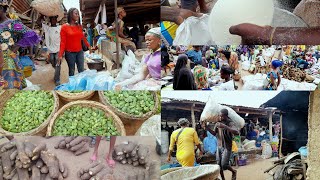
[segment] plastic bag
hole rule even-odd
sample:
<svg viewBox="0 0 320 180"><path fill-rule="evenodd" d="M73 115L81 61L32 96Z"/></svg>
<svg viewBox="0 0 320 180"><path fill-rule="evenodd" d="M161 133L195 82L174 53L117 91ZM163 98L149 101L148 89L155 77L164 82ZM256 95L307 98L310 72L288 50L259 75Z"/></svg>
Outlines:
<svg viewBox="0 0 320 180"><path fill-rule="evenodd" d="M209 121L216 122L218 121L220 117L219 116L222 109L227 109L229 118L231 119L239 129L243 127L244 127L245 123L244 119L235 112L234 110L227 106L221 105L215 102L214 100L215 99L210 96L208 101L201 115L200 120L201 121Z"/></svg>
<svg viewBox="0 0 320 180"><path fill-rule="evenodd" d="M139 136L151 136L155 137L157 141L161 144L161 115L155 115L151 117L146 121L145 121L137 132L136 135Z"/></svg>
<svg viewBox="0 0 320 180"><path fill-rule="evenodd" d="M63 0L33 0L31 4L31 7L35 8L38 12L44 15L49 17L52 16L59 16L58 19L59 22L64 16L64 9L62 5L63 4Z"/></svg>
<svg viewBox="0 0 320 180"><path fill-rule="evenodd" d="M176 36L173 43L174 46L179 45L185 45L185 46L198 44L199 45L215 45L214 41L213 41L209 31L209 27L208 24L209 20L209 16L205 14L201 17L196 17L192 16L186 19L178 28L176 32Z"/></svg>
<svg viewBox="0 0 320 180"><path fill-rule="evenodd" d="M130 50L129 50L127 55L125 57L122 64L122 68L116 79L117 82L120 82L130 78L137 74L141 71L142 67L142 63L137 60L134 53Z"/></svg>
<svg viewBox="0 0 320 180"><path fill-rule="evenodd" d="M27 56L20 56L20 62L23 67L31 66L33 69L34 72L36 70L35 67L35 66L32 60Z"/></svg>
<svg viewBox="0 0 320 180"><path fill-rule="evenodd" d="M269 144L265 141L263 141L262 144L262 158L264 159L268 159L272 157L272 148L270 144Z"/></svg>
<svg viewBox="0 0 320 180"><path fill-rule="evenodd" d="M242 69L248 71L250 68L250 62L249 61L245 61L240 65L242 65Z"/></svg>
<svg viewBox="0 0 320 180"><path fill-rule="evenodd" d="M132 86L128 86L127 89L134 90L151 90L156 91L160 89L161 89L161 82L159 81L157 81L153 79L146 79L148 80L144 80L139 82Z"/></svg>

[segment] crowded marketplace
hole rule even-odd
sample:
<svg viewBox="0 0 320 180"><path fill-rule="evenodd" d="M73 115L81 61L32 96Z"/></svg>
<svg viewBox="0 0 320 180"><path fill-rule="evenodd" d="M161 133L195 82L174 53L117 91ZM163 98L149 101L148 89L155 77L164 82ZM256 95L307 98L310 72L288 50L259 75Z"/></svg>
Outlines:
<svg viewBox="0 0 320 180"><path fill-rule="evenodd" d="M157 0L142 1L144 0L117 1L95 0L32 0L0 0L1 50L0 89L50 90L54 89L70 91L77 90L159 90L161 86L160 79L160 61L161 31L159 25L160 19L160 6Z"/></svg>
<svg viewBox="0 0 320 180"><path fill-rule="evenodd" d="M318 15L320 4L317 0L265 0L263 1L249 0L236 1L232 0L161 0L161 31L167 45L226 45L230 44L259 45L271 45L276 44L280 45L293 44L299 44L318 45L320 40L319 32L320 22Z"/></svg>
<svg viewBox="0 0 320 180"><path fill-rule="evenodd" d="M308 109L310 92L302 91L298 92L288 91L277 92L273 91L267 92L246 92L242 91L234 92L178 92L164 92L162 94L162 114L161 137L162 141L161 148L162 153L161 160L161 179L222 179L243 180L255 178L259 180L272 179L306 179L306 173L308 169ZM252 99L253 96L258 98Z"/></svg>
<svg viewBox="0 0 320 180"><path fill-rule="evenodd" d="M275 90L279 91L286 90L301 90L312 91L316 89L320 86L320 46L293 45L275 46L264 46L260 45L252 46L245 45L235 46L175 46L167 47L163 46L161 50L162 56L162 90L220 90L224 91L241 90Z"/></svg>

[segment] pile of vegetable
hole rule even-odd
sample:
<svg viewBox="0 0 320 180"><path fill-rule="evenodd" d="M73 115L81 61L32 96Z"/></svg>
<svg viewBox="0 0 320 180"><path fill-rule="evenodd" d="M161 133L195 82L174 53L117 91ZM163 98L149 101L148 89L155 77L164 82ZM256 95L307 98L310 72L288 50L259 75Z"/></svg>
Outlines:
<svg viewBox="0 0 320 180"><path fill-rule="evenodd" d="M53 129L52 136L98 136L96 135L103 136L115 136L120 135L115 125L112 117L106 117L105 112L97 108L86 107L80 106L74 106L64 111L56 120Z"/></svg>
<svg viewBox="0 0 320 180"><path fill-rule="evenodd" d="M68 136L70 137L63 137L55 146L56 149L66 149L73 152L75 156L78 156L87 152L89 152L89 142L90 138L86 137L77 136L79 137Z"/></svg>
<svg viewBox="0 0 320 180"><path fill-rule="evenodd" d="M155 100L152 93L149 91L106 91L105 90L104 95L107 100L112 106L116 108L120 111L128 114L136 116L140 116L153 110L155 105Z"/></svg>
<svg viewBox="0 0 320 180"><path fill-rule="evenodd" d="M63 92L72 93L82 93L84 91L78 90L74 90L72 91L65 91Z"/></svg>
<svg viewBox="0 0 320 180"><path fill-rule="evenodd" d="M0 165L0 179L4 179L9 180L9 179L16 180L28 180L57 179L62 180L68 176L68 169L65 164L61 163L58 158L47 150L46 144L40 144L36 146L30 142L14 141L0 145L0 154L1 158Z"/></svg>
<svg viewBox="0 0 320 180"><path fill-rule="evenodd" d="M113 175L113 170L105 165L105 163L101 163L101 162L96 161L80 169L77 174L80 179L83 180L113 180L115 179Z"/></svg>
<svg viewBox="0 0 320 180"><path fill-rule="evenodd" d="M8 100L3 110L3 114L0 121L3 129L10 132L16 133L25 132L29 131L38 127L49 117L53 110L54 106L54 98L52 92L40 91L20 91Z"/></svg>

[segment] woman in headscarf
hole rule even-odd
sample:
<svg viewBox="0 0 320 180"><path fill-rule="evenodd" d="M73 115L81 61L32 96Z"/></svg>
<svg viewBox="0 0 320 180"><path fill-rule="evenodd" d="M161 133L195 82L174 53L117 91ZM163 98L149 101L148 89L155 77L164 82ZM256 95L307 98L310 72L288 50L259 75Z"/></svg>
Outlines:
<svg viewBox="0 0 320 180"><path fill-rule="evenodd" d="M194 81L194 78L191 72L190 68L187 67L188 62L188 58L187 55L183 54L180 54L178 58L174 71L173 88L175 90L197 90L196 85Z"/></svg>
<svg viewBox="0 0 320 180"><path fill-rule="evenodd" d="M171 155L174 150L174 146L176 145L176 157L180 165L181 164L183 168L184 167L190 167L194 166L195 162L195 144L200 151L201 156L203 151L202 151L197 132L196 132L194 128L190 128L188 119L184 118L180 118L182 119L179 119L178 124L181 128L180 128L176 130L171 134L169 152L167 161L170 162L171 160Z"/></svg>
<svg viewBox="0 0 320 180"><path fill-rule="evenodd" d="M126 12L123 7L119 7L117 8L118 14L118 27L119 27L118 31L119 37L119 41L123 46L128 47L128 46L132 47L135 52L136 49L136 45L131 41L132 39L125 35L124 32L124 22L123 20L126 16L127 15ZM112 25L115 31L116 28L115 27L116 23L115 21Z"/></svg>
<svg viewBox="0 0 320 180"><path fill-rule="evenodd" d="M160 27L156 28L153 28L148 31L145 36L146 43L147 47L151 52L144 60L144 65L141 72L138 74L129 79L119 83L116 85L116 89L118 90L125 86L135 84L143 80L150 78L157 80L161 79L161 32Z"/></svg>
<svg viewBox="0 0 320 180"><path fill-rule="evenodd" d="M206 68L201 65L197 65L194 69L194 72L193 72L196 85L198 90L207 89L209 88L208 81L207 68Z"/></svg>
<svg viewBox="0 0 320 180"><path fill-rule="evenodd" d="M267 73L267 76L265 84L266 85L265 89L268 90L277 90L277 89L281 82L281 79L279 71L279 66L280 68L283 64L283 62L278 60L273 60L271 64L271 71Z"/></svg>
<svg viewBox="0 0 320 180"><path fill-rule="evenodd" d="M226 82L223 83L219 86L219 90L227 90L232 91L237 89L235 85L235 83L233 79L231 79L231 75L234 74L234 70L228 65L223 65L220 70L220 74L221 78Z"/></svg>
<svg viewBox="0 0 320 180"><path fill-rule="evenodd" d="M87 25L87 31L88 37L87 35L87 40L92 48L93 44L93 28L92 30L91 25L89 22Z"/></svg>
<svg viewBox="0 0 320 180"><path fill-rule="evenodd" d="M19 58L16 54L20 47L29 47L39 43L41 39L35 32L24 25L21 21L17 20L12 20L7 18L7 11L9 7L7 0L0 0L0 41L1 45L0 54L0 80L3 84L3 89L17 89L21 90L22 88L26 87L26 82L24 76L23 70Z"/></svg>

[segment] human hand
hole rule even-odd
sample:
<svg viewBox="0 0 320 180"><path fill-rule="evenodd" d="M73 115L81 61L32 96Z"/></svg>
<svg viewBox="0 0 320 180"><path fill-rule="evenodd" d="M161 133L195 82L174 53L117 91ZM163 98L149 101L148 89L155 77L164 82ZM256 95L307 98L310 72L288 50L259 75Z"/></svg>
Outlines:
<svg viewBox="0 0 320 180"><path fill-rule="evenodd" d="M118 85L115 86L115 91L121 91L122 90L122 86L118 84Z"/></svg>
<svg viewBox="0 0 320 180"><path fill-rule="evenodd" d="M217 129L218 128L219 128L223 129L227 127L225 124L218 122L216 124Z"/></svg>
<svg viewBox="0 0 320 180"><path fill-rule="evenodd" d="M229 32L234 35L238 35L242 37L242 44L251 45L256 45L260 44L269 45L270 43L270 39L272 31L272 27L270 26L260 26L252 24L246 23L242 23L244 24L241 24L230 27Z"/></svg>
<svg viewBox="0 0 320 180"><path fill-rule="evenodd" d="M169 155L167 159L167 162L170 163L171 161L171 156Z"/></svg>
<svg viewBox="0 0 320 180"><path fill-rule="evenodd" d="M57 63L56 62L56 67L59 67L60 66L62 61L62 57L59 57Z"/></svg>

